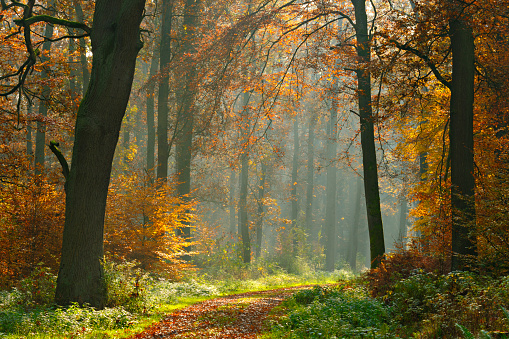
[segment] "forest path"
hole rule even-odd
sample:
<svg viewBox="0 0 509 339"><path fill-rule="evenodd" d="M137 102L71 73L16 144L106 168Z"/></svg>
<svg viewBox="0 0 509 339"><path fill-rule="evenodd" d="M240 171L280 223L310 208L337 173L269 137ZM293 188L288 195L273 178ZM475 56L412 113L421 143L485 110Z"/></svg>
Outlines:
<svg viewBox="0 0 509 339"><path fill-rule="evenodd" d="M304 285L286 288L262 291L250 292L221 297L197 303L169 314L160 322L152 326L143 332L132 337L132 339L194 338L255 338L263 331L267 319L278 316L270 313L271 310L298 290L310 288L315 285Z"/></svg>

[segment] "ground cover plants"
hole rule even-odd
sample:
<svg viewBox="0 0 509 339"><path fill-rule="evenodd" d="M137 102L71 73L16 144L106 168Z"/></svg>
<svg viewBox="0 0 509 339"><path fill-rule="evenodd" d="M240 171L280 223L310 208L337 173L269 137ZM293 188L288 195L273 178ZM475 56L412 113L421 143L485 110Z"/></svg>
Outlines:
<svg viewBox="0 0 509 339"><path fill-rule="evenodd" d="M136 267L136 262L105 262L105 275L108 288L108 304L103 310L96 310L90 307L74 304L67 308L54 306L53 299L56 277L45 268L41 267L11 290L0 292L0 338L123 338L128 337L159 321L166 315L175 310L204 300L226 295L257 290L264 290L313 283L331 283L347 273L338 271L334 274L316 273L299 276L287 274L281 270L274 274L250 279L248 272L241 274L244 278L240 280L234 276L224 279L210 275L191 274L184 280L177 282L148 274Z"/></svg>

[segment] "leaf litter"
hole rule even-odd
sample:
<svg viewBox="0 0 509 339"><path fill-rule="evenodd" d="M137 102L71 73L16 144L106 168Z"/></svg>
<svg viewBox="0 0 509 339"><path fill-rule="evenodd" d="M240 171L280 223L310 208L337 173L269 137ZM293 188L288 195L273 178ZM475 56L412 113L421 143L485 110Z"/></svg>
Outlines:
<svg viewBox="0 0 509 339"><path fill-rule="evenodd" d="M270 317L270 311L284 300L299 290L312 287L314 285L306 285L279 289L244 293L216 298L195 304L168 314L165 319L151 326L143 332L132 337L129 339L152 339L175 338L238 338L242 339L255 338L263 331L267 321Z"/></svg>

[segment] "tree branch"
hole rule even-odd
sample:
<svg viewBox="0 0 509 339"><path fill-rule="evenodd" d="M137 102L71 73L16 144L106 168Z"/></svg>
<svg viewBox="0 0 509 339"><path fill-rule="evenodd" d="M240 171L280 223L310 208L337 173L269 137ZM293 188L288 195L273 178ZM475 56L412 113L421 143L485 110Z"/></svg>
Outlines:
<svg viewBox="0 0 509 339"><path fill-rule="evenodd" d="M37 15L22 19L14 20L14 23L19 26L24 25L30 26L31 25L40 22L44 22L67 27L81 29L89 34L91 33L91 28L83 23L62 19L47 15Z"/></svg>
<svg viewBox="0 0 509 339"><path fill-rule="evenodd" d="M55 155L60 163L60 164L62 168L62 172L66 181L67 181L69 173L69 167L67 162L65 158L62 153L57 146L59 146L58 142L52 140L48 146L50 149Z"/></svg>

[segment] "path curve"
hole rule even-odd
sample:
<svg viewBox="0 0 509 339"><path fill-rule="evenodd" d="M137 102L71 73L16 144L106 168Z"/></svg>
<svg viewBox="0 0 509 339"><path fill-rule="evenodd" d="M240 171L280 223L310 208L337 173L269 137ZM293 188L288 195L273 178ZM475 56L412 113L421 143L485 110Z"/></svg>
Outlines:
<svg viewBox="0 0 509 339"><path fill-rule="evenodd" d="M301 289L309 288L314 285L306 285L272 290L251 292L221 297L201 302L173 312L160 322L150 327L145 331L130 338L131 339L200 338L238 338L242 339L255 338L264 328L264 324L269 316L269 312L292 294Z"/></svg>

